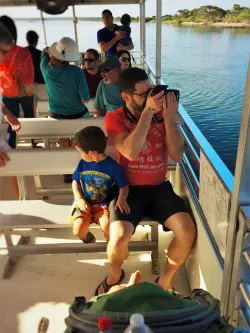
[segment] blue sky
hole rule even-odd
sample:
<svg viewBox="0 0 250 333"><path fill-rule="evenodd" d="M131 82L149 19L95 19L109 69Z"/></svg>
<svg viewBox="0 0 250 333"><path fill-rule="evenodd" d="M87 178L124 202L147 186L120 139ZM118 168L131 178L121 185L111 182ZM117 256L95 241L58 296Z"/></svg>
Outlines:
<svg viewBox="0 0 250 333"><path fill-rule="evenodd" d="M177 0L173 1L169 0L162 0L163 8L163 15L167 14L172 14L176 13L180 9L191 9L199 7L203 5L213 5L221 7L225 9L232 9L234 2L240 5L249 7L250 3L249 0L195 0ZM124 13L124 5L102 6L77 6L76 8L77 16L88 17L96 17L104 9L108 7L112 11L114 16L119 16ZM11 7L5 7L1 9L1 14L5 14L10 16L14 18L23 17L40 17L39 11L34 7L30 7L27 12L27 7ZM156 0L146 0L146 15L151 16L155 15L156 5ZM132 16L138 16L139 12L138 5L126 5L125 11ZM71 8L62 16L70 17L72 12Z"/></svg>

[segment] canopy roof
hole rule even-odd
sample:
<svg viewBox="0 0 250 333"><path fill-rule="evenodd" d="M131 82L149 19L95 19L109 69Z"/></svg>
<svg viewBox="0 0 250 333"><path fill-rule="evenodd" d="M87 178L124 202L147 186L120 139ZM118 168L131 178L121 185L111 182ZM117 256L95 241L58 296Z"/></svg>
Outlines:
<svg viewBox="0 0 250 333"><path fill-rule="evenodd" d="M138 4L145 1L143 0L72 0L72 4L77 5L101 5L128 4ZM0 0L0 6L35 6L37 1L33 0Z"/></svg>

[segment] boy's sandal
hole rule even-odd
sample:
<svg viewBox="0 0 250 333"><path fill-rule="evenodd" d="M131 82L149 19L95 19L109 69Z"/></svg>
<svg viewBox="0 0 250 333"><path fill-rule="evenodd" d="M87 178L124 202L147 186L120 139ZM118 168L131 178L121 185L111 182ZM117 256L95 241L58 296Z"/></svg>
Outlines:
<svg viewBox="0 0 250 333"><path fill-rule="evenodd" d="M87 236L85 240L83 240L83 243L87 244L94 243L95 243L96 239L94 235L90 232L89 233L88 231Z"/></svg>
<svg viewBox="0 0 250 333"><path fill-rule="evenodd" d="M103 293L107 293L112 287L118 285L122 282L125 277L125 273L123 269L122 270L122 271L119 281L113 284L109 285L107 282L107 277L105 278L97 288L95 291L95 296L99 296L98 291L101 286L103 287L104 291Z"/></svg>

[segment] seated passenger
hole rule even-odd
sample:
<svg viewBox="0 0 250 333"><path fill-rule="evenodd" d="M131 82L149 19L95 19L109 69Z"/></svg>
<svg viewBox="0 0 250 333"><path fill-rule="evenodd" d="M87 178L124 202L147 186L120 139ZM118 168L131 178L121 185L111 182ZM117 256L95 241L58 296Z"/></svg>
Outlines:
<svg viewBox="0 0 250 333"><path fill-rule="evenodd" d="M107 9L105 9L102 13L102 17L105 27L97 32L97 40L101 50L105 55L106 56L115 55L117 51L118 51L122 48L129 51L133 49L134 47L132 40L129 45L125 46L119 43L121 39L126 37L126 33L125 31L121 31L119 26L113 23L113 16L111 11Z"/></svg>
<svg viewBox="0 0 250 333"><path fill-rule="evenodd" d="M164 271L157 279L158 284L165 289L172 289L172 280L174 275L184 263L190 253L194 240L196 232L195 226L190 216L182 198L175 193L171 184L166 178L168 163L168 156L178 163L182 158L184 147L184 141L177 128L175 120L178 109L178 104L173 93L165 95L163 91L151 97L152 86L145 71L139 68L130 68L121 73L119 82L123 98L126 104L105 116L104 125L109 138L114 145L118 152L118 160L127 178L130 189L127 200L130 210L130 214L124 214L115 209L116 198L110 204L110 239L107 249L108 258L110 262L110 273L96 289L96 295L107 292L112 285L121 283L124 277L122 266L128 255L128 245L137 226L146 215L154 221L158 221L162 226L164 231L172 231L175 237L168 248L168 257Z"/></svg>
<svg viewBox="0 0 250 333"><path fill-rule="evenodd" d="M34 86L35 108L36 111L37 100L48 100L48 96L46 88L45 83L40 67L41 57L42 51L38 49L37 48L38 41L39 37L37 33L31 30L27 32L26 37L28 45L27 49L28 49L32 57L34 69Z"/></svg>
<svg viewBox="0 0 250 333"><path fill-rule="evenodd" d="M107 240L109 239L109 215L108 206L109 202L112 197L112 193L115 189L114 186L120 190L116 204L116 209L118 209L126 215L130 211L126 200L128 193L128 188L127 183L119 164L105 154L107 139L104 133L99 127L93 126L87 126L76 134L74 139L75 147L80 154L81 159L73 175L72 187L75 200L74 201L71 219L73 226L73 233L85 243L90 243L95 242L95 236L88 230L91 223L99 224Z"/></svg>
<svg viewBox="0 0 250 333"><path fill-rule="evenodd" d="M103 76L103 80L99 84L96 95L94 106L97 111L97 115L105 115L105 114L115 110L120 107L124 105L124 101L121 96L120 88L118 82L121 70L120 69L120 63L117 57L113 56L110 56L105 58L99 68Z"/></svg>
<svg viewBox="0 0 250 333"><path fill-rule="evenodd" d="M84 55L84 57L82 61L84 65L84 71L86 78L89 90L90 98L95 98L97 89L99 84L102 79L101 73L98 68L100 60L99 54L97 50L93 49L88 49Z"/></svg>
<svg viewBox="0 0 250 333"><path fill-rule="evenodd" d="M53 43L51 47L44 50L41 57L41 64L40 64L43 76L47 87L49 98L49 111L48 113L51 118L58 119L77 119L88 115L88 111L84 103L87 103L89 99L89 92L85 75L81 68L75 65L70 65L70 62L75 62L80 60L80 55L77 49L76 42L70 38L64 37L58 42Z"/></svg>
<svg viewBox="0 0 250 333"><path fill-rule="evenodd" d="M123 71L128 68L131 67L131 56L129 52L125 50L121 50L117 52L116 56L119 60L121 65L121 71Z"/></svg>

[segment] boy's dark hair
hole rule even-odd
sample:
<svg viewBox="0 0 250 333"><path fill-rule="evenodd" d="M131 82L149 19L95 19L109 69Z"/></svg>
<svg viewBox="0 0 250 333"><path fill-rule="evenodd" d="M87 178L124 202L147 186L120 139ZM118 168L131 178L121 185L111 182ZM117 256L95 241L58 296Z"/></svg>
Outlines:
<svg viewBox="0 0 250 333"><path fill-rule="evenodd" d="M89 52L93 54L93 55L96 60L100 59L100 56L98 51L94 49L90 48L91 49L88 49L85 53Z"/></svg>
<svg viewBox="0 0 250 333"><path fill-rule="evenodd" d="M106 148L107 142L106 136L105 135L101 128L100 128L96 126L87 126L75 134L74 140L76 145L80 147L85 153L89 153L89 151L94 151L100 154L104 153Z"/></svg>
<svg viewBox="0 0 250 333"><path fill-rule="evenodd" d="M29 45L33 46L34 45L38 43L39 36L35 31L29 30L31 31L28 31L26 35L26 39Z"/></svg>
<svg viewBox="0 0 250 333"><path fill-rule="evenodd" d="M135 90L135 84L137 84L139 82L148 80L148 76L146 72L143 69L135 67L131 67L121 72L119 80L119 84L120 88L121 91L125 91L133 93Z"/></svg>
<svg viewBox="0 0 250 333"><path fill-rule="evenodd" d="M9 31L4 24L0 22L0 45L8 45L12 44L13 40L13 39Z"/></svg>
<svg viewBox="0 0 250 333"><path fill-rule="evenodd" d="M126 14L122 15L122 16L120 21L122 25L130 25L131 21L131 16L129 14Z"/></svg>
<svg viewBox="0 0 250 333"><path fill-rule="evenodd" d="M103 14L107 14L110 15L113 19L113 14L112 13L109 9L105 9L104 11L103 9L102 16Z"/></svg>
<svg viewBox="0 0 250 333"><path fill-rule="evenodd" d="M11 35L13 39L15 44L16 44L17 40L17 31L16 26L13 20L8 16L5 15L0 17L0 22L4 24L8 30Z"/></svg>

